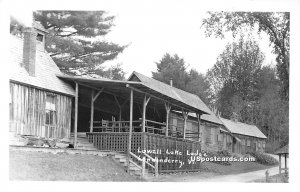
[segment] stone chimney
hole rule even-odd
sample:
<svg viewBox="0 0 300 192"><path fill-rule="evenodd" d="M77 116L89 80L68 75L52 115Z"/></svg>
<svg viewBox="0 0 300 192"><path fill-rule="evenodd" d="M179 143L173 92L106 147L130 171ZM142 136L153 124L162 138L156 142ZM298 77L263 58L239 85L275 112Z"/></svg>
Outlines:
<svg viewBox="0 0 300 192"><path fill-rule="evenodd" d="M171 77L170 82L170 86L173 87L173 79Z"/></svg>
<svg viewBox="0 0 300 192"><path fill-rule="evenodd" d="M23 65L28 72L30 76L35 76L35 71L36 53L36 43L37 33L35 29L31 27L25 27L23 31L24 36L23 53Z"/></svg>

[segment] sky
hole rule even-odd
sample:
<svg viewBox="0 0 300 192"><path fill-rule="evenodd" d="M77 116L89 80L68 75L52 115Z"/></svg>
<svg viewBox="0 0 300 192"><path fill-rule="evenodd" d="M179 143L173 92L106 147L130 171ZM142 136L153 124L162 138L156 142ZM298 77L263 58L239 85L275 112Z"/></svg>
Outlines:
<svg viewBox="0 0 300 192"><path fill-rule="evenodd" d="M218 38L210 37L205 37L204 30L201 26L202 19L207 17L207 11L212 10L208 7L203 6L200 1L190 1L187 3L184 1L147 1L129 0L125 1L113 0L108 1L104 0L94 1L94 7L87 3L79 9L83 10L102 10L106 11L108 16L111 15L115 16L114 25L104 39L122 45L130 45L114 60L104 63L105 67L121 63L127 78L133 70L148 76L152 76L152 71L156 71L156 66L155 62L159 62L165 53L176 54L185 60L188 69L192 68L202 73L206 73L206 71L214 65L218 56L224 49L226 44L232 42L232 36L228 35L222 40ZM11 14L26 25L30 24L32 16L32 11L36 10L34 6L19 6L11 9ZM275 63L275 55L271 53L272 49L269 45L268 36L262 33L261 37L255 36L259 43L262 51L266 56L264 64L268 64ZM64 9L65 5L61 4L55 8L57 9L76 10L80 3L76 2ZM43 10L43 7L35 7L38 9Z"/></svg>

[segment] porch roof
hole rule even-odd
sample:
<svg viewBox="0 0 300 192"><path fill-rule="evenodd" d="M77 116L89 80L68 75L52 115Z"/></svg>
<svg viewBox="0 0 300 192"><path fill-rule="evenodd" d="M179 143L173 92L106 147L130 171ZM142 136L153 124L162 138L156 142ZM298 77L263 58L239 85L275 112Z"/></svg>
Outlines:
<svg viewBox="0 0 300 192"><path fill-rule="evenodd" d="M206 114L210 114L210 111L206 105L197 97L197 98L192 94L188 95L188 93L183 97L181 93L181 99L178 99L173 95L180 91L173 92L173 94L167 94L163 91L161 86L150 85L146 83L142 82L132 81L128 81L112 80L104 78L95 78L64 75L59 74L56 76L70 83L77 81L81 85L88 86L92 88L99 89L104 88L115 95L123 97L128 97L129 93L128 85L142 92L158 98L162 100L170 102L170 104L173 104L173 109L181 110L181 107L194 112L198 112ZM141 102L143 101L143 94L135 94L135 98ZM184 91L179 90L183 93Z"/></svg>

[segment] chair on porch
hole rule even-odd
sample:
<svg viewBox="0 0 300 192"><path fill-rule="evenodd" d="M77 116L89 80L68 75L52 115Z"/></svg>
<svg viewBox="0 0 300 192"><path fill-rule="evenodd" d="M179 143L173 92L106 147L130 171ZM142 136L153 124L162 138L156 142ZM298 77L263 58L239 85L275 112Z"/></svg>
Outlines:
<svg viewBox="0 0 300 192"><path fill-rule="evenodd" d="M102 125L104 132L112 132L112 127L109 126L109 121L105 120L102 119Z"/></svg>

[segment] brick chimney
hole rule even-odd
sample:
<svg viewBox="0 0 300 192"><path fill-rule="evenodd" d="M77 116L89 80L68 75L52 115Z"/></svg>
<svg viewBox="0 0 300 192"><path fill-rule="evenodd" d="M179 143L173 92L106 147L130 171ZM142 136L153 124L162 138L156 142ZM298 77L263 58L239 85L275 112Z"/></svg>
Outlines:
<svg viewBox="0 0 300 192"><path fill-rule="evenodd" d="M45 51L45 39L46 35L48 32L41 24L41 23L34 21L32 25L34 27L25 27L23 30L24 37L23 52L23 65L28 72L30 76L35 76L36 68L36 51Z"/></svg>
<svg viewBox="0 0 300 192"><path fill-rule="evenodd" d="M23 65L28 72L30 76L35 76L35 71L36 53L36 43L37 33L35 29L31 27L25 27L23 31L24 36L23 53Z"/></svg>

